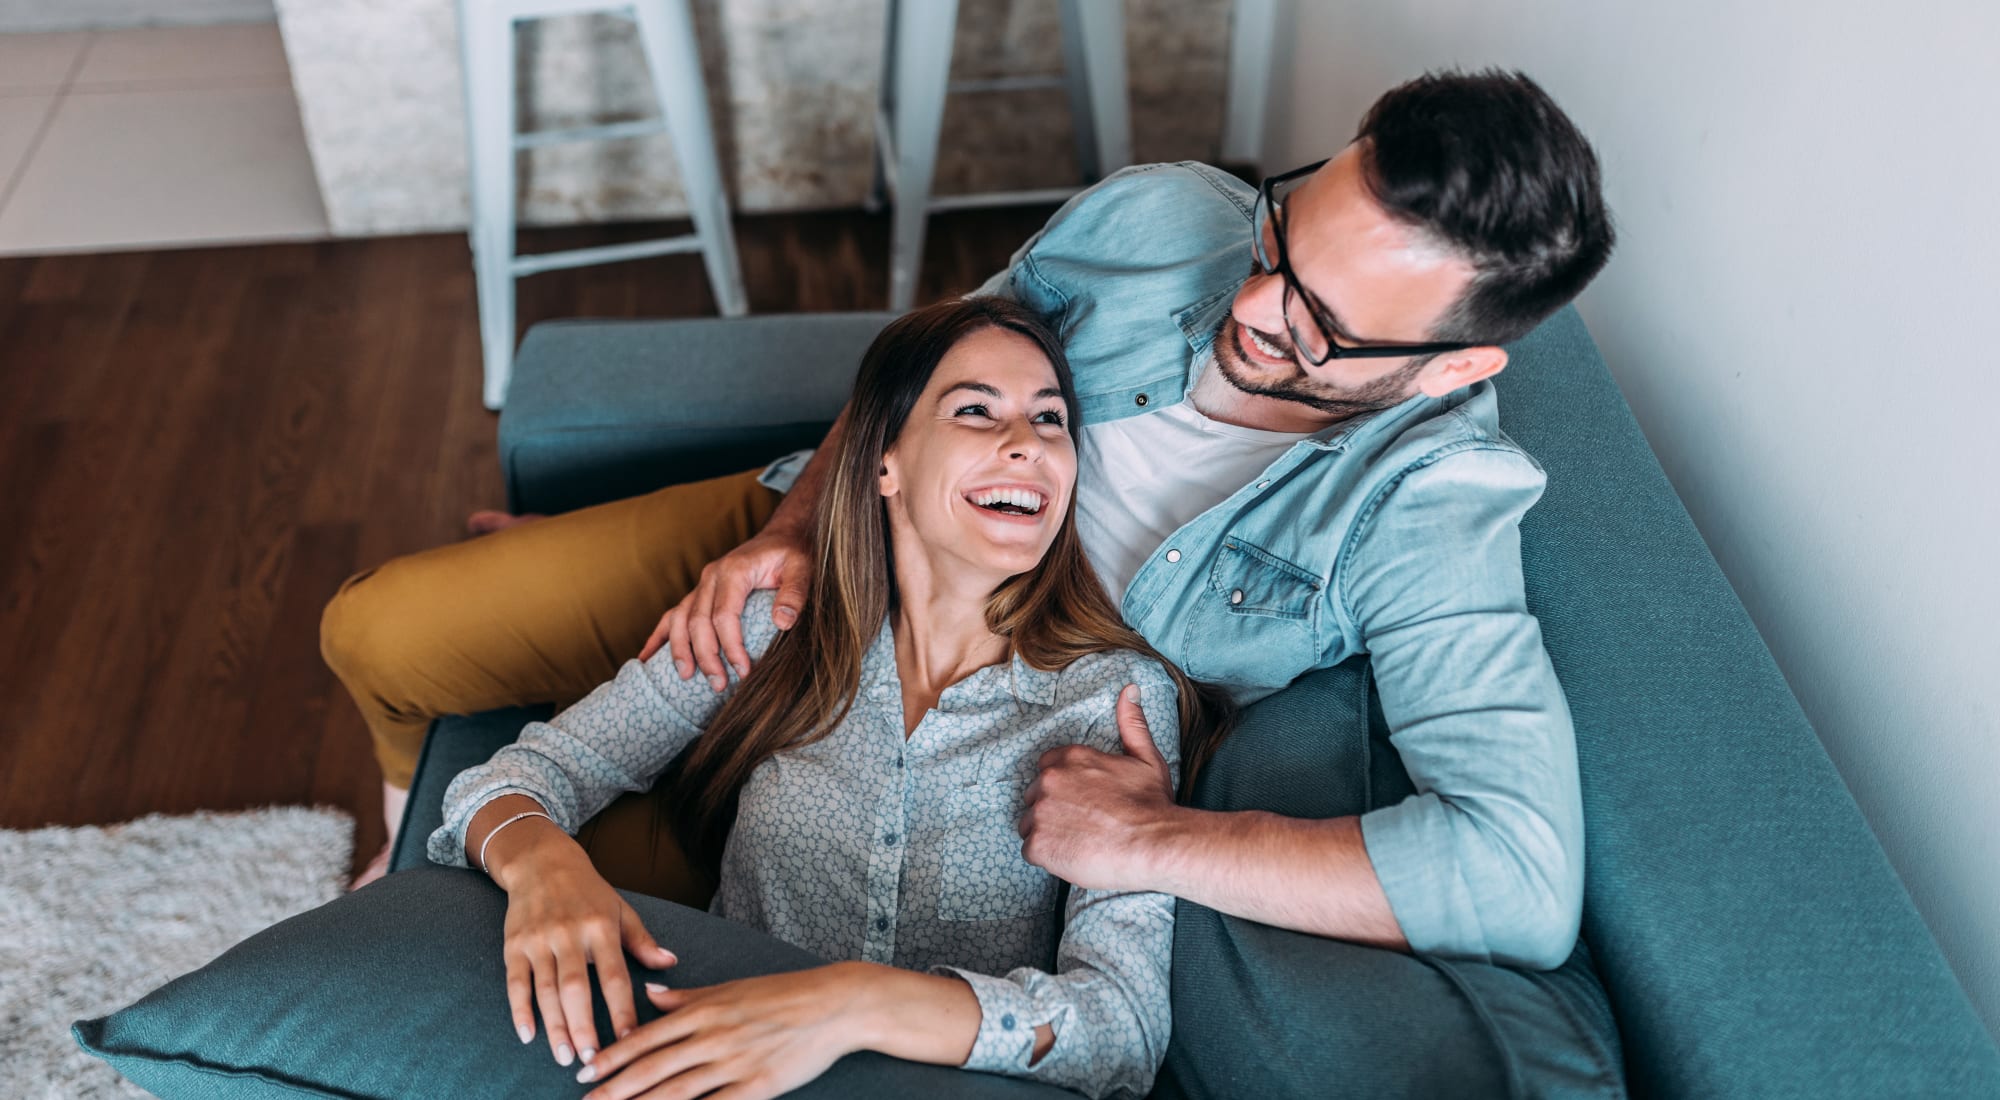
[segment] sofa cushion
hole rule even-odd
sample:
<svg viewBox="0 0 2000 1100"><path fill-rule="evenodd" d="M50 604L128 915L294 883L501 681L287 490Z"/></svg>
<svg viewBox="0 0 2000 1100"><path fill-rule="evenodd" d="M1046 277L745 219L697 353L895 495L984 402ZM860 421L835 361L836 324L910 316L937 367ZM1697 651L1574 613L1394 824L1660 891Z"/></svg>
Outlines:
<svg viewBox="0 0 2000 1100"><path fill-rule="evenodd" d="M1586 948L1581 943L1563 967L1546 972L1419 957L1274 928L1183 901L1178 906L1173 973L1174 1031L1157 1095L1164 1097L1322 1097L1332 1094L1378 1097L1493 1096L1616 1097L1626 1096L1617 1028ZM1365 656L1313 674L1249 709L1196 782L1193 801L1203 808L1227 811L1261 809L1306 818L1342 817L1399 801L1412 792L1374 698Z"/></svg>
<svg viewBox="0 0 2000 1100"><path fill-rule="evenodd" d="M524 1046L513 1033L501 949L507 896L485 877L465 869L426 865L395 874L257 933L198 970L180 977L113 1014L73 1024L76 1041L140 1086L167 1100L233 1100L237 1098L576 1097L586 1089L552 1059L539 1020L535 1040ZM689 986L813 966L819 959L739 923L621 890L658 941L681 959L664 972L628 960L634 979ZM864 1053L849 1056L794 1096L814 1098L932 1097L1056 1098L1074 1095L1049 1086ZM593 982L593 1001L599 1034L610 1035L609 1011ZM642 1024L661 1015L641 996L636 1007Z"/></svg>

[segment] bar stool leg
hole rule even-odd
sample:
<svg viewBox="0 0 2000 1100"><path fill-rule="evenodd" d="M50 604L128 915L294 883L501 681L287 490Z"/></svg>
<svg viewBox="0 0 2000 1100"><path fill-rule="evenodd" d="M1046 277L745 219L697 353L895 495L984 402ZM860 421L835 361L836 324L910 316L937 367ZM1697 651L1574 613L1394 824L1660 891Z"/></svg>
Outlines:
<svg viewBox="0 0 2000 1100"><path fill-rule="evenodd" d="M884 21L884 45L880 70L882 77L878 82L878 117L876 135L881 136L881 120L895 119L894 82L893 75L896 71L896 55L895 50L898 0L885 0L886 17ZM890 200L886 167L879 141L870 158L873 166L870 188L863 202L863 208L870 213L879 212Z"/></svg>
<svg viewBox="0 0 2000 1100"><path fill-rule="evenodd" d="M1062 48L1064 68L1064 81L1073 128L1075 155L1080 177L1087 183L1099 181L1104 174L1098 162L1097 140L1094 126L1082 30L1075 0L1063 0L1060 6Z"/></svg>
<svg viewBox="0 0 2000 1100"><path fill-rule="evenodd" d="M913 304L916 276L922 255L956 21L957 0L905 1L894 5L894 66L888 74L894 81L893 150L896 160L891 242L890 310L902 312Z"/></svg>
<svg viewBox="0 0 2000 1100"><path fill-rule="evenodd" d="M1071 38L1079 41L1090 106L1088 115L1095 146L1095 174L1101 178L1129 165L1132 158L1122 0L1061 0L1066 58L1069 54Z"/></svg>
<svg viewBox="0 0 2000 1100"><path fill-rule="evenodd" d="M741 316L747 311L747 300L734 239L727 197L721 179L693 23L686 0L642 0L635 4L643 47L667 124L712 289L722 316Z"/></svg>
<svg viewBox="0 0 2000 1100"><path fill-rule="evenodd" d="M495 17L462 0L459 9L467 114L468 153L471 164L471 228L469 234L475 271L484 373L483 399L487 409L500 409L507 391L515 342L515 299L512 260L515 244L513 21Z"/></svg>

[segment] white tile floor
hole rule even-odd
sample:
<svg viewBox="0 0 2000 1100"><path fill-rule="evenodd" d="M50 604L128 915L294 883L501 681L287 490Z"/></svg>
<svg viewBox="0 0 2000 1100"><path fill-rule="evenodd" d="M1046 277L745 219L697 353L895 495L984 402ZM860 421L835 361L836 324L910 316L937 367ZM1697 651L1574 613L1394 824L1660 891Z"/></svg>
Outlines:
<svg viewBox="0 0 2000 1100"><path fill-rule="evenodd" d="M0 35L0 255L163 247L326 237L329 228L315 180L276 23L61 33Z"/></svg>

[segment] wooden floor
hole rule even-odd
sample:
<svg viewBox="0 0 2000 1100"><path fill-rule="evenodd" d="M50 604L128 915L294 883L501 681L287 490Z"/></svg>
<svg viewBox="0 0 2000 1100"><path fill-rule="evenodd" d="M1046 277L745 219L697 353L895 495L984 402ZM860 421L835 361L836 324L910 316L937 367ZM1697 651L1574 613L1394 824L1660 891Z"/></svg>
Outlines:
<svg viewBox="0 0 2000 1100"><path fill-rule="evenodd" d="M0 828L111 823L147 814L291 804L337 805L357 818L356 869L383 843L379 777L361 719L317 652L320 610L345 576L390 557L462 537L463 516L504 502L495 456L496 415L483 409L473 281L463 234L316 243L0 260ZM736 231L753 312L880 309L885 306L887 216L836 212L739 218ZM712 315L714 308L698 257L685 255L539 275L519 283L520 324L570 316L663 317ZM1053 208L951 213L932 218L920 300L968 290L999 268ZM685 230L685 224L527 231L523 252L604 243Z"/></svg>

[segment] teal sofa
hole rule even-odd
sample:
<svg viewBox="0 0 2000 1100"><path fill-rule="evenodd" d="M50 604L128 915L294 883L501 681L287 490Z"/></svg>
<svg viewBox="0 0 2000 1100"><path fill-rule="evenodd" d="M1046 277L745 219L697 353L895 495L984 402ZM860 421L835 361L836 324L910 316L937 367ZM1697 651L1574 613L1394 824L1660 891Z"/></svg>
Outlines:
<svg viewBox="0 0 2000 1100"><path fill-rule="evenodd" d="M1175 1029L1158 1097L1640 1095L1702 1098L2000 1096L2000 1056L1752 625L1663 474L1576 312L1567 309L1511 348L1512 364L1499 378L1504 429L1546 467L1550 487L1522 526L1527 592L1575 716L1587 826L1587 885L1581 944L1564 968L1543 973L1408 956L1285 932L1181 903L1175 954ZM862 349L889 315L847 314L669 321L570 321L538 324L523 341L499 431L510 508L554 513L698 478L742 470L819 439L845 397ZM1311 675L1253 708L1194 793L1200 805L1328 817L1397 801L1411 790L1372 694L1365 658ZM450 779L508 742L543 708L441 719L428 737L391 867L418 867Z"/></svg>

